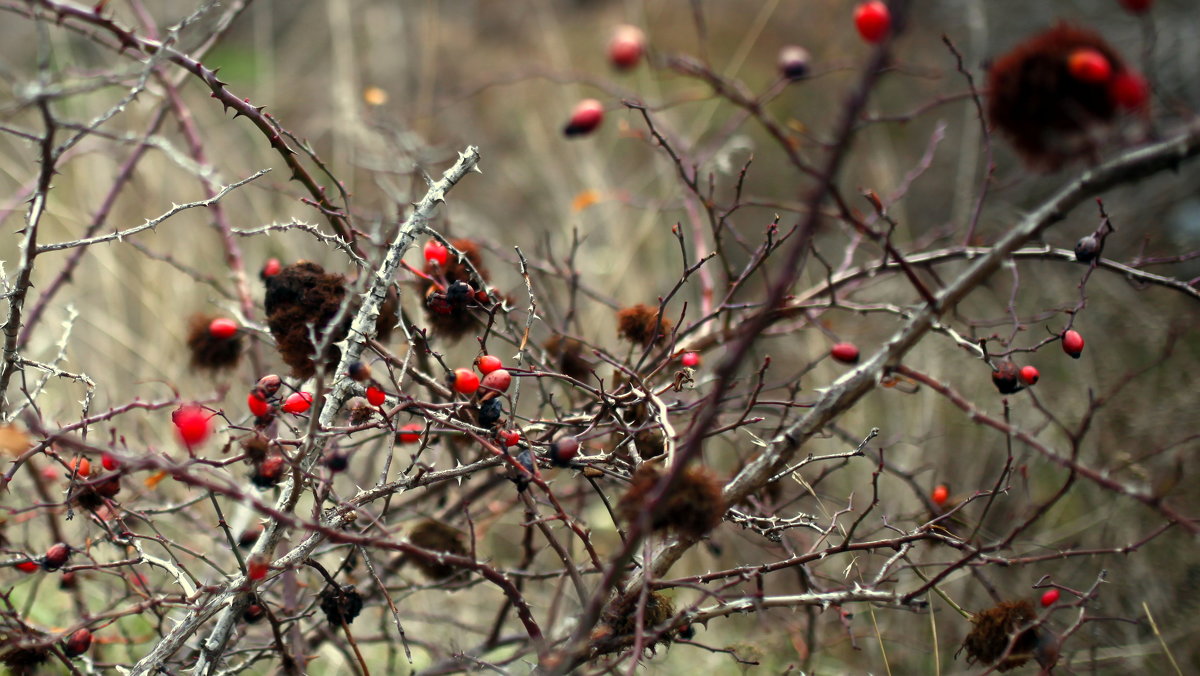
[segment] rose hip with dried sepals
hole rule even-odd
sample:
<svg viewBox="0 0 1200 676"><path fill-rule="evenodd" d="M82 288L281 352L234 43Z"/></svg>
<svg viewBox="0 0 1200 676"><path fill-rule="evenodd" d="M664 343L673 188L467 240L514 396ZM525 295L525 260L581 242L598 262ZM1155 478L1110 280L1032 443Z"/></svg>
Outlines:
<svg viewBox="0 0 1200 676"><path fill-rule="evenodd" d="M1034 366L1028 365L1020 368L1019 375L1021 381L1030 386L1036 384L1040 376L1038 371Z"/></svg>
<svg viewBox="0 0 1200 676"><path fill-rule="evenodd" d="M67 657L72 658L79 656L87 652L91 645L93 637L91 631L85 627L73 632L65 641L63 645L63 651Z"/></svg>
<svg viewBox="0 0 1200 676"><path fill-rule="evenodd" d="M571 462L578 454L580 447L578 439L573 436L565 436L554 441L549 445L547 456L553 465L561 467L569 466Z"/></svg>
<svg viewBox="0 0 1200 676"><path fill-rule="evenodd" d="M992 373L992 379L995 386L1001 394L1011 394L1019 391L1024 388L1020 381L1020 372L1017 366L1011 361L1003 361L996 364L996 368Z"/></svg>
<svg viewBox="0 0 1200 676"><path fill-rule="evenodd" d="M45 571L53 571L57 570L67 563L70 556L71 551L69 546L61 542L53 545L48 549L42 560L42 566Z"/></svg>

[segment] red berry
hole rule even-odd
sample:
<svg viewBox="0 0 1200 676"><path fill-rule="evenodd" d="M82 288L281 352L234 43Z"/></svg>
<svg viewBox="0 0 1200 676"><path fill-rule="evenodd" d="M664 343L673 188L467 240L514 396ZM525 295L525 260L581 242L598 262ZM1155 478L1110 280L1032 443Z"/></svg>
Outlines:
<svg viewBox="0 0 1200 676"><path fill-rule="evenodd" d="M1077 331L1069 330L1062 335L1062 346L1065 353L1075 359L1079 359L1084 348L1084 339Z"/></svg>
<svg viewBox="0 0 1200 676"><path fill-rule="evenodd" d="M447 265L449 254L448 248L436 240L431 239L425 244L423 252L426 263L436 263L444 268Z"/></svg>
<svg viewBox="0 0 1200 676"><path fill-rule="evenodd" d="M419 442L421 438L421 434L424 429L424 425L419 423L409 423L400 428L397 438L400 443L409 444Z"/></svg>
<svg viewBox="0 0 1200 676"><path fill-rule="evenodd" d="M369 404L373 406L380 406L384 404L386 400L386 393L381 389L375 386L371 386L367 388L365 395Z"/></svg>
<svg viewBox="0 0 1200 676"><path fill-rule="evenodd" d="M1021 367L1019 374L1021 381L1028 385L1034 385L1038 380L1040 375L1037 369L1032 365Z"/></svg>
<svg viewBox="0 0 1200 676"><path fill-rule="evenodd" d="M277 485L282 478L286 467L286 462L284 456L277 454L273 454L265 458L259 463L251 477L251 481L259 488L264 489Z"/></svg>
<svg viewBox="0 0 1200 676"><path fill-rule="evenodd" d="M102 466L105 470L112 471L117 469L120 465L119 461L111 453L106 452L102 454L101 460Z"/></svg>
<svg viewBox="0 0 1200 676"><path fill-rule="evenodd" d="M479 386L486 390L500 392L506 392L511 385L512 377L510 373L505 369L500 369L487 373L480 382Z"/></svg>
<svg viewBox="0 0 1200 676"><path fill-rule="evenodd" d="M239 326L234 320L227 318L216 318L211 321L209 325L209 332L212 337L221 340L232 338L237 333Z"/></svg>
<svg viewBox="0 0 1200 676"><path fill-rule="evenodd" d="M1078 80L1088 83L1100 83L1107 82L1112 75L1112 68L1108 59L1097 50L1089 48L1080 48L1072 52L1068 58L1068 69L1072 76Z"/></svg>
<svg viewBox="0 0 1200 676"><path fill-rule="evenodd" d="M48 571L53 571L58 569L67 563L71 552L70 547L63 543L56 543L48 549L42 560L42 567Z"/></svg>
<svg viewBox="0 0 1200 676"><path fill-rule="evenodd" d="M616 28L609 43L608 52L610 62L617 70L628 70L634 68L640 60L645 50L645 34L640 28L630 25L621 25Z"/></svg>
<svg viewBox="0 0 1200 676"><path fill-rule="evenodd" d="M263 278L270 277L278 274L282 268L281 262L276 258L270 258L264 265L260 273Z"/></svg>
<svg viewBox="0 0 1200 676"><path fill-rule="evenodd" d="M287 398L281 408L286 412L294 414L304 413L310 409L313 400L313 396L306 392L296 392Z"/></svg>
<svg viewBox="0 0 1200 676"><path fill-rule="evenodd" d="M860 354L858 348L852 343L843 342L834 345L831 350L830 354L836 360L843 363L854 364L858 362Z"/></svg>
<svg viewBox="0 0 1200 676"><path fill-rule="evenodd" d="M452 387L457 391L466 395L470 395L476 392L480 384L479 376L475 374L472 370L464 368L459 368L454 371L451 378Z"/></svg>
<svg viewBox="0 0 1200 676"><path fill-rule="evenodd" d="M248 580L255 581L261 580L265 578L269 569L268 561L264 557L258 556L250 559L247 563L247 576Z"/></svg>
<svg viewBox="0 0 1200 676"><path fill-rule="evenodd" d="M680 358L681 364L686 367L692 368L696 367L700 364L701 360L699 353L693 352L684 352Z"/></svg>
<svg viewBox="0 0 1200 676"><path fill-rule="evenodd" d="M855 25L861 37L869 43L880 43L889 31L891 22L890 13L885 3L877 0L862 2L856 9L854 15Z"/></svg>
<svg viewBox="0 0 1200 676"><path fill-rule="evenodd" d="M492 355L483 355L476 359L476 365L480 372L486 375L503 367L500 359Z"/></svg>
<svg viewBox="0 0 1200 676"><path fill-rule="evenodd" d="M25 573L32 573L38 571L40 568L36 562L31 560L25 560L15 564L15 567L19 570Z"/></svg>
<svg viewBox="0 0 1200 676"><path fill-rule="evenodd" d="M176 431L181 441L188 446L194 446L205 441L211 435L210 414L198 405L185 405L172 414L173 423L176 427Z"/></svg>
<svg viewBox="0 0 1200 676"><path fill-rule="evenodd" d="M63 652L70 658L74 658L87 652L91 645L92 641L92 634L88 628L81 628L70 635L63 644Z"/></svg>
<svg viewBox="0 0 1200 676"><path fill-rule="evenodd" d="M257 392L251 392L247 398L247 404L250 411L255 417L262 417L267 415L271 410L271 405Z"/></svg>
<svg viewBox="0 0 1200 676"><path fill-rule="evenodd" d="M1060 590L1052 588L1047 590L1042 594L1040 602L1043 607L1048 607L1056 603L1060 597Z"/></svg>
<svg viewBox="0 0 1200 676"><path fill-rule="evenodd" d="M263 606L257 603L253 603L245 607L242 616L243 621L249 624L253 624L261 620L267 614Z"/></svg>
<svg viewBox="0 0 1200 676"><path fill-rule="evenodd" d="M567 466L578 454L580 445L575 436L567 436L556 440L551 443L548 450L548 457L552 463L557 466Z"/></svg>
<svg viewBox="0 0 1200 676"><path fill-rule="evenodd" d="M573 111L570 120L563 130L564 135L570 137L586 135L595 130L602 122L604 115L603 103L595 99L586 99L579 102Z"/></svg>
<svg viewBox="0 0 1200 676"><path fill-rule="evenodd" d="M87 458L77 457L68 462L67 466L70 473L74 473L78 478L85 478L89 476L90 472L90 462Z"/></svg>
<svg viewBox="0 0 1200 676"><path fill-rule="evenodd" d="M512 447L518 444L521 438L520 432L516 430L500 430L498 434L503 443L506 448Z"/></svg>
<svg viewBox="0 0 1200 676"><path fill-rule="evenodd" d="M803 79L808 74L810 57L809 52L801 46L790 45L782 48L778 57L778 66L784 77L793 80Z"/></svg>
<svg viewBox="0 0 1200 676"><path fill-rule="evenodd" d="M950 494L949 487L944 484L940 484L934 488L931 494L931 499L936 505L941 506L946 503Z"/></svg>
<svg viewBox="0 0 1200 676"><path fill-rule="evenodd" d="M1149 97L1149 88L1144 78L1138 74L1130 71L1122 71L1115 76L1109 84L1109 97L1120 106L1128 110L1136 110L1145 106Z"/></svg>
<svg viewBox="0 0 1200 676"><path fill-rule="evenodd" d="M1131 13L1142 13L1148 10L1153 4L1153 0L1119 0L1122 6Z"/></svg>
<svg viewBox="0 0 1200 676"><path fill-rule="evenodd" d="M47 466L42 468L40 472L42 477L47 480L53 481L58 479L59 475L58 471L55 467L51 466Z"/></svg>

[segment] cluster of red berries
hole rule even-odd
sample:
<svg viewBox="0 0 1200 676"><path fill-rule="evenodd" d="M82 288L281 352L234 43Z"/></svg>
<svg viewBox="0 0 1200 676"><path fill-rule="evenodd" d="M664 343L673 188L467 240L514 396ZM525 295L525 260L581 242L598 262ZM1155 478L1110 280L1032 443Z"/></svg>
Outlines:
<svg viewBox="0 0 1200 676"><path fill-rule="evenodd" d="M1040 375L1036 367L1030 366L1018 367L1012 362L1006 360L997 364L992 373L993 383L1002 394L1011 394L1019 391L1038 382ZM1076 330L1068 330L1063 333L1061 339L1064 352L1073 358L1078 359L1081 355L1084 345L1084 338Z"/></svg>
<svg viewBox="0 0 1200 676"><path fill-rule="evenodd" d="M13 564L16 569L25 573L31 573L41 570L52 572L58 570L67 563L71 553L71 548L62 542L52 545L40 559L26 558Z"/></svg>
<svg viewBox="0 0 1200 676"><path fill-rule="evenodd" d="M298 391L281 400L278 393L282 385L282 380L278 375L270 374L262 377L250 391L247 396L247 407L261 425L267 423L277 409L290 414L301 414L307 412L311 407L313 400L313 395L307 392Z"/></svg>

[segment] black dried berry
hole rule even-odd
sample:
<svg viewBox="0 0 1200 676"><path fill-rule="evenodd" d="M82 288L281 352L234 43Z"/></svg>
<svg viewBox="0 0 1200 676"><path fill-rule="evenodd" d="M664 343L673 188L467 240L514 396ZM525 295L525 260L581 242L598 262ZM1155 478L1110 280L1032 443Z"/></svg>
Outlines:
<svg viewBox="0 0 1200 676"><path fill-rule="evenodd" d="M351 584L339 587L330 586L320 593L320 606L331 626L338 627L351 624L361 611L363 607L362 597Z"/></svg>
<svg viewBox="0 0 1200 676"><path fill-rule="evenodd" d="M499 421L503 413L502 403L499 396L482 402L479 406L478 422L481 427L488 428L494 427Z"/></svg>

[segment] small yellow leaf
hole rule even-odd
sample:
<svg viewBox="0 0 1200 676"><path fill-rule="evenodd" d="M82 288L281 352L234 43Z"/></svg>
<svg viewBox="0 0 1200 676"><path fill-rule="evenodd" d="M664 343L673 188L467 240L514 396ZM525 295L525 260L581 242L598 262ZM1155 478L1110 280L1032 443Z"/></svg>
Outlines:
<svg viewBox="0 0 1200 676"><path fill-rule="evenodd" d="M572 210L576 212L580 211L592 205L601 201L602 196L600 192L594 189L590 189L581 192L574 197L572 204Z"/></svg>
<svg viewBox="0 0 1200 676"><path fill-rule="evenodd" d="M25 431L13 424L4 424L0 426L0 451L13 457L17 457L26 451L31 447L31 443Z"/></svg>
<svg viewBox="0 0 1200 676"><path fill-rule="evenodd" d="M150 489L154 489L162 480L168 476L167 472L163 471L159 471L145 479L144 482L145 486Z"/></svg>
<svg viewBox="0 0 1200 676"><path fill-rule="evenodd" d="M389 98L387 92L381 88L372 86L364 89L363 94L364 101L369 105L378 106L386 104Z"/></svg>

